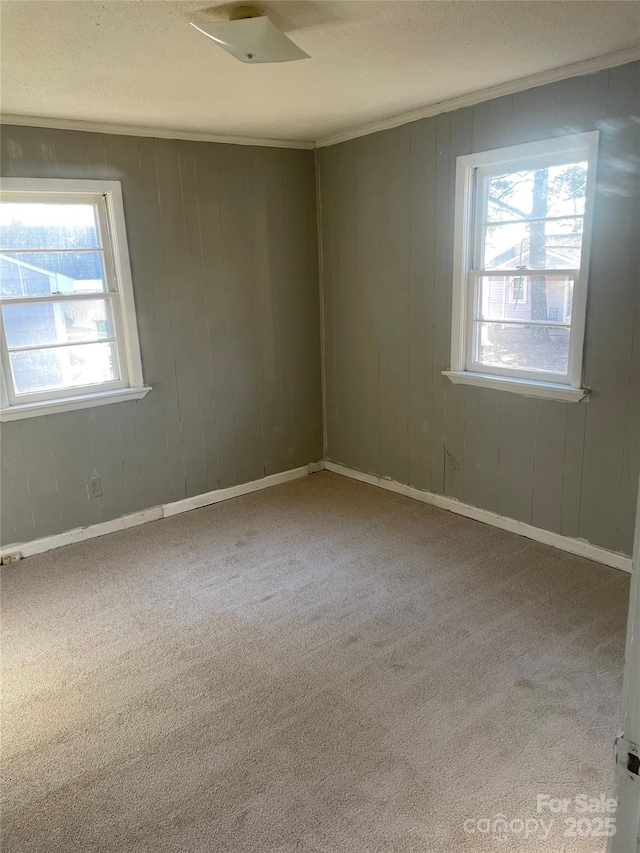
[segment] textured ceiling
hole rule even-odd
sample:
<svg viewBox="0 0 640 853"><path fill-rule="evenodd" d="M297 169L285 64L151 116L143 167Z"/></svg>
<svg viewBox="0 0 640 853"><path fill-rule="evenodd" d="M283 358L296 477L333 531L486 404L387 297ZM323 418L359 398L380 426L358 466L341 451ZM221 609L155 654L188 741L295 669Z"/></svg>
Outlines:
<svg viewBox="0 0 640 853"><path fill-rule="evenodd" d="M92 121L288 140L317 140L434 103L558 67L634 47L640 42L640 2L605 2L492 0L435 2L396 2L288 0L259 6L312 58L301 62L255 66L240 63L188 25L190 19L210 20L223 14L220 4L142 0L78 0L4 0L1 5L1 108L6 114Z"/></svg>

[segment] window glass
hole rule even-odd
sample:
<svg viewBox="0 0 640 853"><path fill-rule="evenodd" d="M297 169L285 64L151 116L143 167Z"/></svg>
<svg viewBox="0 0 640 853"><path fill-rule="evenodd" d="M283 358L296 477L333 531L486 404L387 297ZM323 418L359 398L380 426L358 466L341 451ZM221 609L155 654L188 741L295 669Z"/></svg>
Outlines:
<svg viewBox="0 0 640 853"><path fill-rule="evenodd" d="M100 246L95 204L71 204L16 202L3 202L0 208L0 249L49 249L72 248L96 248Z"/></svg>
<svg viewBox="0 0 640 853"><path fill-rule="evenodd" d="M85 300L9 304L2 307L2 313L7 344L10 349L18 347L94 341L114 337L114 330L108 303L104 300L89 299Z"/></svg>
<svg viewBox="0 0 640 853"><path fill-rule="evenodd" d="M583 216L585 211L585 200L587 169L585 161L540 169L510 172L491 177L488 182L485 222L501 222L515 220L526 220L535 217L558 217Z"/></svg>
<svg viewBox="0 0 640 853"><path fill-rule="evenodd" d="M4 252L0 254L0 295L9 297L30 296L41 296L60 293L77 294L96 292L102 292L106 289L102 252L98 251L72 252L62 252L57 251L45 252L27 251L18 253L12 252Z"/></svg>
<svg viewBox="0 0 640 853"><path fill-rule="evenodd" d="M478 322L476 326L475 362L486 367L496 367L550 373L566 374L568 367L570 329L562 326L556 327L502 323Z"/></svg>
<svg viewBox="0 0 640 853"><path fill-rule="evenodd" d="M118 379L117 359L113 343L97 343L86 345L10 352L11 369L17 394L22 394L32 392L67 388L104 383Z"/></svg>
<svg viewBox="0 0 640 853"><path fill-rule="evenodd" d="M486 177L484 183L479 266L485 269L507 269L521 267L533 269L575 269L579 267L581 257L587 171L587 162L577 162L560 166L514 171Z"/></svg>
<svg viewBox="0 0 640 853"><path fill-rule="evenodd" d="M535 321L570 325L573 302L573 293L574 281L572 277L556 276L507 276L493 275L479 278L477 293L476 319L482 319L502 321L514 320L520 322Z"/></svg>
<svg viewBox="0 0 640 853"><path fill-rule="evenodd" d="M501 225L487 225L484 229L483 261L481 265L483 269L511 269L522 267L533 269L577 269L580 265L582 242L583 218L553 219L544 221L512 223Z"/></svg>

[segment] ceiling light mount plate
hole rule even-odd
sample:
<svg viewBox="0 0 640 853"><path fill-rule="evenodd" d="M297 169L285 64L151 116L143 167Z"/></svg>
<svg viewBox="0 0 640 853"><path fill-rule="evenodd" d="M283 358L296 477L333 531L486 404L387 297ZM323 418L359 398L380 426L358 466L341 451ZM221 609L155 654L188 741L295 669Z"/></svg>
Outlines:
<svg viewBox="0 0 640 853"><path fill-rule="evenodd" d="M212 23L190 22L191 26L209 38L236 58L244 63L255 64L294 61L311 58L274 25L270 20L253 6L238 6L232 8L229 21Z"/></svg>
<svg viewBox="0 0 640 853"><path fill-rule="evenodd" d="M257 7L248 5L241 5L239 6L235 6L230 10L229 17L229 21L242 20L252 18L261 17L263 14Z"/></svg>

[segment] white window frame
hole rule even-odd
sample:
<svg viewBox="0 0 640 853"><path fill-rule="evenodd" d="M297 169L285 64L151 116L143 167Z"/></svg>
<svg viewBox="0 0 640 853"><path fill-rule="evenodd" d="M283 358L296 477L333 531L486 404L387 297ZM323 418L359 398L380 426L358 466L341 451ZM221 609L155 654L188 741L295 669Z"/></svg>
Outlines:
<svg viewBox="0 0 640 853"><path fill-rule="evenodd" d="M599 131L593 131L523 144L458 157L456 171L451 354L451 368L443 372L452 382L492 388L533 396L577 402L588 398L588 389L582 388L582 370L587 298L587 289L596 182L596 171ZM475 267L480 249L481 211L482 200L476 192L477 175L501 174L505 168L517 171L568 162L574 155L588 161L580 268L573 270L545 270L544 275L574 276L574 285L570 334L568 375L561 377L552 376L546 381L544 372L506 369L498 367L476 366L472 363L473 312L478 279L487 275L524 276L540 275L540 270L523 269L482 271Z"/></svg>
<svg viewBox="0 0 640 853"><path fill-rule="evenodd" d="M113 381L89 385L16 395L12 379L4 323L0 321L0 352L2 359L0 374L0 422L92 407L134 399L141 399L152 389L144 384L125 222L121 185L118 181L22 178L3 178L0 182L0 197L2 201L19 200L23 202L71 202L96 204L101 246L104 260L105 292L86 294L56 294L55 301L77 301L101 298L109 305L115 333L119 378ZM0 305L6 305L19 299L10 297L0 297ZM52 301L50 297L30 297L35 301Z"/></svg>

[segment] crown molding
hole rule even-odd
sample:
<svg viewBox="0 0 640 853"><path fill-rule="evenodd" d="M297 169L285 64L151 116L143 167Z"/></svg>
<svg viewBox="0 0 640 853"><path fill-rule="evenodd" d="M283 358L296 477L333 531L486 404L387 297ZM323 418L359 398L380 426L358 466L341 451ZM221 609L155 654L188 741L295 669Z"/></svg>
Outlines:
<svg viewBox="0 0 640 853"><path fill-rule="evenodd" d="M71 130L109 134L205 142L240 145L297 149L315 149L314 141L303 141L220 134L205 132L132 125L38 116L31 116L1 113L0 124L63 130Z"/></svg>
<svg viewBox="0 0 640 853"><path fill-rule="evenodd" d="M500 97L573 77L586 75L640 60L640 46L530 75L522 78L428 105L412 111L400 114L341 133L329 136L316 141L316 148L326 147L384 130L390 129L428 117L470 106Z"/></svg>
<svg viewBox="0 0 640 853"><path fill-rule="evenodd" d="M184 130L59 118L10 114L0 114L0 124L124 135L254 146L300 149L322 148L433 116L572 77L587 75L610 68L640 60L640 46L552 69L438 102L413 110L313 141L289 140Z"/></svg>

